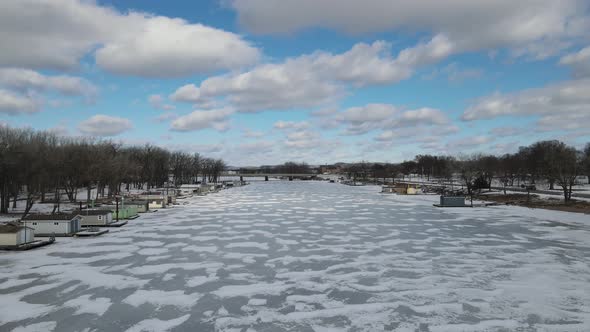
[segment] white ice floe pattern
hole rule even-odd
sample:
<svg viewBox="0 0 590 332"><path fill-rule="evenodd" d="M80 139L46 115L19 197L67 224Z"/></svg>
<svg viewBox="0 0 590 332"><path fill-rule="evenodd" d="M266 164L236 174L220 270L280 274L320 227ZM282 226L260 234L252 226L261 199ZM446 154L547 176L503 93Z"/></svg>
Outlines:
<svg viewBox="0 0 590 332"><path fill-rule="evenodd" d="M188 204L144 215L123 227L98 238L60 238L56 244L30 251L0 254L0 331L167 331L381 331L493 331L497 330L590 331L590 216L510 207L438 209L431 206L437 197L408 197L379 194L377 187L350 187L326 183L273 181L256 183L206 196L187 199Z"/></svg>

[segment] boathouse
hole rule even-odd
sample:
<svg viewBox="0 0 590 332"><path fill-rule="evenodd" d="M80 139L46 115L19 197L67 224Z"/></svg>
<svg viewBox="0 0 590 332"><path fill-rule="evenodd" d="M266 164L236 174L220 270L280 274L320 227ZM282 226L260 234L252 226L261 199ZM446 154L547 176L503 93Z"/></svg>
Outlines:
<svg viewBox="0 0 590 332"><path fill-rule="evenodd" d="M35 241L34 234L34 229L25 226L18 222L9 222L11 223L0 224L0 247L15 247Z"/></svg>
<svg viewBox="0 0 590 332"><path fill-rule="evenodd" d="M81 219L81 226L104 226L112 223L114 219L113 218L113 214L110 210L104 209L88 209L84 210L80 210L75 212Z"/></svg>
<svg viewBox="0 0 590 332"><path fill-rule="evenodd" d="M22 221L26 227L33 228L37 236L71 236L81 230L81 217L75 214L30 214L23 218Z"/></svg>

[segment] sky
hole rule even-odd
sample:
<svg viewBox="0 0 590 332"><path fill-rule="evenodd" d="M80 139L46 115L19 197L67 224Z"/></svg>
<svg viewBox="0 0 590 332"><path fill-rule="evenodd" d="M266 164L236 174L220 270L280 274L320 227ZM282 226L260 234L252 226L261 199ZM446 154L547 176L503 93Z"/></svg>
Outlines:
<svg viewBox="0 0 590 332"><path fill-rule="evenodd" d="M185 0L151 1L139 0L94 1L68 0L2 0L0 4L0 125L48 130L64 136L89 136L129 144L150 144L222 159L232 166L275 164L292 161L316 164L362 161L399 162L421 154L509 153L538 140L557 139L581 148L590 138L590 0L426 0L414 1L392 0Z"/></svg>

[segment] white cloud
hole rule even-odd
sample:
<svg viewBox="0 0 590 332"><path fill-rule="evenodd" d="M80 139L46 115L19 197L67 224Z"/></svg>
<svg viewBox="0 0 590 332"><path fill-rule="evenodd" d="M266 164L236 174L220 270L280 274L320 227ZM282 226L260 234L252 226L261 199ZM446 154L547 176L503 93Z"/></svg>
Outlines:
<svg viewBox="0 0 590 332"><path fill-rule="evenodd" d="M243 133L242 136L246 138L261 138L265 136L265 133L261 131L254 131L246 129Z"/></svg>
<svg viewBox="0 0 590 332"><path fill-rule="evenodd" d="M201 100L199 89L193 84L187 84L177 89L170 97L171 100L179 102L197 103Z"/></svg>
<svg viewBox="0 0 590 332"><path fill-rule="evenodd" d="M517 136L527 132L526 131L525 128L509 126L506 126L502 127L493 128L488 132L492 135L500 137Z"/></svg>
<svg viewBox="0 0 590 332"><path fill-rule="evenodd" d="M35 113L40 111L40 107L39 103L32 98L27 96L16 94L10 91L6 90L0 89L0 113L11 115L24 114L28 114Z"/></svg>
<svg viewBox="0 0 590 332"><path fill-rule="evenodd" d="M481 146L485 145L494 141L494 138L491 136L480 135L476 136L471 136L465 137L451 141L446 144L447 150L456 152L464 150L468 150L477 148L481 148Z"/></svg>
<svg viewBox="0 0 590 332"><path fill-rule="evenodd" d="M137 76L158 77L177 77L197 73L210 72L216 69L237 68L254 63L259 59L259 51L251 46L237 35L232 33L198 24L191 24L181 19L175 19L159 16L145 16L137 14L130 14L131 17L138 21L137 31L130 33L122 33L120 37L108 42L96 52L96 63L103 68L112 72Z"/></svg>
<svg viewBox="0 0 590 332"><path fill-rule="evenodd" d="M390 56L390 45L382 41L377 41L371 44L360 43L353 46L349 51L339 54L319 52L288 59L281 63L259 65L246 72L228 74L209 78L203 81L199 87L193 84L185 85L179 88L170 96L171 100L193 103L219 98L228 102L240 112L256 112L266 110L283 110L333 105L335 101L346 94L347 88L397 82L411 76L416 68L439 60L449 55L452 51L452 47L444 37L438 35L429 42L401 51L397 57Z"/></svg>
<svg viewBox="0 0 590 332"><path fill-rule="evenodd" d="M218 131L226 131L229 127L229 117L234 111L229 108L222 108L224 109L206 110L208 111L201 110L197 110L187 115L179 117L172 122L171 129L175 131L194 131L212 128Z"/></svg>
<svg viewBox="0 0 590 332"><path fill-rule="evenodd" d="M65 75L47 76L32 70L19 68L0 68L0 86L26 92L30 90L41 91L56 91L67 96L83 96L89 100L94 99L98 92L98 88L87 80L83 78L79 77Z"/></svg>
<svg viewBox="0 0 590 332"><path fill-rule="evenodd" d="M581 79L552 84L542 88L529 89L514 93L506 94L497 93L480 99L466 109L462 117L466 121L495 118L500 116L517 115L527 116L530 115L548 115L587 114L590 107L590 79Z"/></svg>
<svg viewBox="0 0 590 332"><path fill-rule="evenodd" d="M157 122L164 122L172 120L177 118L178 116L176 113L172 112L166 112L160 115L153 119Z"/></svg>
<svg viewBox="0 0 590 332"><path fill-rule="evenodd" d="M394 0L371 0L367 1L343 0L336 2L329 0L232 0L231 4L238 14L239 23L249 30L258 33L287 33L311 27L323 27L335 29L355 34L370 32L399 30L404 31L431 31L433 35L442 34L463 50L476 50L488 48L515 47L527 50L523 45L554 44L555 40L584 35L588 30L589 24L587 16L588 2L584 0L523 0L519 1L507 0L464 0L448 1L432 0L416 1ZM531 51L548 51L539 46L529 47Z"/></svg>
<svg viewBox="0 0 590 332"><path fill-rule="evenodd" d="M310 127L310 126L309 122L305 121L295 122L297 121L278 121L274 123L273 128L281 130L288 130L293 129L297 130L306 129Z"/></svg>
<svg viewBox="0 0 590 332"><path fill-rule="evenodd" d="M121 13L111 8L101 7L92 1L64 0L45 1L41 0L5 0L0 3L0 43L3 47L0 57L0 66L36 68L69 69L77 67L80 59L95 50L97 64L103 68L119 74L155 77L172 77L212 71L219 69L235 68L254 63L259 58L259 51L236 34L198 24L192 24L184 20L135 12Z"/></svg>
<svg viewBox="0 0 590 332"><path fill-rule="evenodd" d="M79 124L78 128L80 132L86 135L95 136L115 136L120 134L133 128L133 126L130 120L124 118L109 116L107 115L97 114Z"/></svg>
<svg viewBox="0 0 590 332"><path fill-rule="evenodd" d="M554 131L558 130L573 131L579 132L579 134L583 133L587 135L590 134L590 126L588 125L590 122L590 111L586 111L586 112L558 114L549 114L542 117L536 122L540 131Z"/></svg>
<svg viewBox="0 0 590 332"><path fill-rule="evenodd" d="M362 107L353 107L337 114L334 118L337 121L348 126L343 134L350 135L359 135L364 134L374 129L381 128L386 121L390 121L398 111L393 105L387 104L369 104Z"/></svg>
<svg viewBox="0 0 590 332"><path fill-rule="evenodd" d="M413 110L409 110L402 113L398 119L393 120L392 125L397 128L402 127L409 127L421 125L443 125L449 123L448 117L441 111L437 109L429 108L425 107L419 109Z"/></svg>
<svg viewBox="0 0 590 332"><path fill-rule="evenodd" d="M590 46L585 48L584 48L577 52L569 54L565 56L560 59L560 64L570 66L574 77L590 77Z"/></svg>
<svg viewBox="0 0 590 332"><path fill-rule="evenodd" d="M447 65L440 69L433 70L430 74L424 76L425 79L432 79L436 78L440 76L446 77L447 80L451 82L461 82L465 80L472 79L480 78L483 74L483 70L474 68L464 68L457 63L454 62Z"/></svg>
<svg viewBox="0 0 590 332"><path fill-rule="evenodd" d="M266 64L258 66L250 71L243 73L218 76L204 80L199 88L190 85L181 87L170 97L177 101L196 102L218 97L225 98L240 112L255 112L265 110L280 110L296 108L308 108L332 101L337 96L342 95L341 90L338 86L331 82L323 80L308 68L302 67L294 63L295 60L288 60L283 64Z"/></svg>
<svg viewBox="0 0 590 332"><path fill-rule="evenodd" d="M391 131L405 128L428 127L432 130L436 130L441 129L439 127L447 126L450 122L445 113L437 109L429 108L423 108L412 110L402 110L390 104L369 104L362 107L353 107L334 115L332 121L345 125L346 128L343 134L348 135L361 135L371 131L381 129L385 131L375 139L382 141L390 139L394 136Z"/></svg>
<svg viewBox="0 0 590 332"><path fill-rule="evenodd" d="M163 103L165 102L164 98L160 95L156 94L148 96L148 101L151 106L152 107L156 109L167 110L169 111L175 109L175 106L168 104Z"/></svg>

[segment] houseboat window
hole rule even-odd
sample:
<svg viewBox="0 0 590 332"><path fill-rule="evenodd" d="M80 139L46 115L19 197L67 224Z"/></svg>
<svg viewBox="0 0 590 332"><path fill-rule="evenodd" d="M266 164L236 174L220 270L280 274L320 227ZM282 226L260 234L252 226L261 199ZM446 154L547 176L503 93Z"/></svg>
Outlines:
<svg viewBox="0 0 590 332"><path fill-rule="evenodd" d="M54 225L59 225L59 222L54 222Z"/></svg>
<svg viewBox="0 0 590 332"><path fill-rule="evenodd" d="M37 223L35 222L31 223L34 225L37 225Z"/></svg>
<svg viewBox="0 0 590 332"><path fill-rule="evenodd" d="M102 220L102 216L98 216L98 220Z"/></svg>

